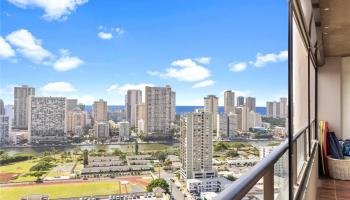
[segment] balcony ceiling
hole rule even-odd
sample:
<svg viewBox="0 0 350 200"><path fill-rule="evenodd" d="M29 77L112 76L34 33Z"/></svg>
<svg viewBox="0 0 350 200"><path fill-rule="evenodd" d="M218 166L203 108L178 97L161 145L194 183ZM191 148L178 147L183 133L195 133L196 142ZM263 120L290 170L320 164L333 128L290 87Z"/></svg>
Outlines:
<svg viewBox="0 0 350 200"><path fill-rule="evenodd" d="M326 57L335 56L350 56L350 0L320 0L320 7L321 23L323 34L323 38L324 52Z"/></svg>

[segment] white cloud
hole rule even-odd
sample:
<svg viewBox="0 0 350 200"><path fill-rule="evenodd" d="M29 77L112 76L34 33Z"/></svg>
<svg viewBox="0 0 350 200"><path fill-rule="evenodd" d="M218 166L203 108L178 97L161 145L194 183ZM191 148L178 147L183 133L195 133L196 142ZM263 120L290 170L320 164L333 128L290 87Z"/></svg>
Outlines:
<svg viewBox="0 0 350 200"><path fill-rule="evenodd" d="M178 60L171 63L172 67L173 65L175 67L168 68L164 73L155 71L149 71L148 73L151 75L156 75L163 78L175 78L180 81L193 82L200 81L205 79L210 76L210 71L206 68L202 66L199 65L191 59L185 59L183 60Z"/></svg>
<svg viewBox="0 0 350 200"><path fill-rule="evenodd" d="M250 61L249 63L257 67L262 67L266 65L268 63L273 63L285 61L288 59L288 51L285 50L278 53L279 54L271 53L265 54L257 53L255 61Z"/></svg>
<svg viewBox="0 0 350 200"><path fill-rule="evenodd" d="M53 63L53 68L57 71L62 72L74 69L78 67L82 64L84 63L80 58L76 57L66 56L64 56L55 61L54 65Z"/></svg>
<svg viewBox="0 0 350 200"><path fill-rule="evenodd" d="M19 30L15 31L10 34L6 36L6 40L11 44L16 47L16 51L33 62L37 64L41 64L48 65L52 66L56 71L67 71L76 68L84 63L79 57L70 56L70 51L63 48L59 50L61 57L57 59L57 57L47 50L42 47L41 40L35 38L28 30L24 29ZM1 53L5 48L1 48L0 53L1 58ZM2 42L0 37L0 47ZM6 43L5 46L6 47Z"/></svg>
<svg viewBox="0 0 350 200"><path fill-rule="evenodd" d="M8 35L6 37L10 44L17 47L16 51L17 51L25 57L29 59L35 63L47 64L48 63L52 60L54 56L47 50L42 47L42 45L41 41L35 38L28 30L24 29L20 29L20 30L15 31Z"/></svg>
<svg viewBox="0 0 350 200"><path fill-rule="evenodd" d="M0 95L1 99L3 99L5 105L8 104L12 104L13 106L14 99L13 101L14 93L14 87L18 86L13 84L5 85L1 85L0 83Z"/></svg>
<svg viewBox="0 0 350 200"><path fill-rule="evenodd" d="M204 64L210 64L211 60L211 57L201 57L193 59L195 60L199 63Z"/></svg>
<svg viewBox="0 0 350 200"><path fill-rule="evenodd" d="M109 92L114 91L118 89L118 85L112 85L105 91Z"/></svg>
<svg viewBox="0 0 350 200"><path fill-rule="evenodd" d="M149 71L146 72L150 75L157 76L162 76L162 74L160 72L156 71L149 70Z"/></svg>
<svg viewBox="0 0 350 200"><path fill-rule="evenodd" d="M60 52L62 56L66 56L70 55L70 50L69 49L61 48L63 49L59 49L59 53Z"/></svg>
<svg viewBox="0 0 350 200"><path fill-rule="evenodd" d="M127 90L134 89L142 90L142 91L144 95L145 87L148 86L152 87L155 85L148 83L132 84L131 84L128 83L123 85L118 88L119 93L124 94L126 94Z"/></svg>
<svg viewBox="0 0 350 200"><path fill-rule="evenodd" d="M104 40L109 40L113 38L113 35L110 33L104 32L102 31L98 33L98 37L99 37Z"/></svg>
<svg viewBox="0 0 350 200"><path fill-rule="evenodd" d="M124 33L124 29L120 27L110 28L108 28L104 26L100 25L99 27L98 25L98 31L99 29L98 36L98 37L104 40L111 40L114 36L115 35L123 35Z"/></svg>
<svg viewBox="0 0 350 200"><path fill-rule="evenodd" d="M92 105L95 100L96 102L96 98L93 96L87 95L85 95L77 98L80 104L81 103L82 103L86 105Z"/></svg>
<svg viewBox="0 0 350 200"><path fill-rule="evenodd" d="M192 88L201 88L210 86L216 83L214 82L216 81L210 80L204 80L206 81L199 82L193 85Z"/></svg>
<svg viewBox="0 0 350 200"><path fill-rule="evenodd" d="M3 11L3 14L7 17L11 17L12 16L9 12L5 11Z"/></svg>
<svg viewBox="0 0 350 200"><path fill-rule="evenodd" d="M125 84L119 87L116 85L112 85L106 90L110 92L113 91L115 91L122 95L125 95L127 92L127 90L135 89L140 90L144 93L145 87L148 86L152 87L155 85L148 83L132 84L129 83Z"/></svg>
<svg viewBox="0 0 350 200"><path fill-rule="evenodd" d="M17 6L24 9L33 7L37 7L43 9L45 13L43 17L47 20L63 20L67 19L68 15L75 11L77 7L84 4L88 2L88 0L8 0L8 1Z"/></svg>
<svg viewBox="0 0 350 200"><path fill-rule="evenodd" d="M229 66L230 71L237 72L239 72L244 71L247 67L247 63L245 62L233 62L235 63L230 63Z"/></svg>
<svg viewBox="0 0 350 200"><path fill-rule="evenodd" d="M0 36L0 58L8 58L13 57L15 56L15 52L10 45L6 42L4 38Z"/></svg>
<svg viewBox="0 0 350 200"><path fill-rule="evenodd" d="M117 27L116 26L115 31L118 35L120 35L124 34L124 29L120 28L121 27Z"/></svg>
<svg viewBox="0 0 350 200"><path fill-rule="evenodd" d="M61 94L75 92L76 90L70 83L66 82L51 82L53 83L49 83L42 87L41 89L44 95L51 96L55 95L60 96L64 96Z"/></svg>
<svg viewBox="0 0 350 200"><path fill-rule="evenodd" d="M69 95L71 96L67 96L67 98L72 99L78 99L78 103L81 103L85 105L92 105L94 101L95 101L98 99L93 96L89 95L81 95L83 96L75 95Z"/></svg>

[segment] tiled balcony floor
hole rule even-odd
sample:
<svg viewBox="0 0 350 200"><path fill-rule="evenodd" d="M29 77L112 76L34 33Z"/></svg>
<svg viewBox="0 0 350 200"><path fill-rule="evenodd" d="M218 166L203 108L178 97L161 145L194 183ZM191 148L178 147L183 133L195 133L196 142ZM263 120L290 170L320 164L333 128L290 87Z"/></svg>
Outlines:
<svg viewBox="0 0 350 200"><path fill-rule="evenodd" d="M319 179L318 188L318 198L316 199L323 200L350 200L350 181L335 180L326 178L321 178Z"/></svg>

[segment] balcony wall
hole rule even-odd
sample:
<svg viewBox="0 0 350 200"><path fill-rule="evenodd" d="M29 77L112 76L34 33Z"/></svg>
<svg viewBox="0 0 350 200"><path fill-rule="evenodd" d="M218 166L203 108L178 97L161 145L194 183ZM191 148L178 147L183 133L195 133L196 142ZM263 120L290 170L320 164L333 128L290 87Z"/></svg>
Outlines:
<svg viewBox="0 0 350 200"><path fill-rule="evenodd" d="M341 57L330 57L326 58L324 66L318 68L318 120L325 120L329 122L329 128L336 133L337 137L341 137L341 61Z"/></svg>
<svg viewBox="0 0 350 200"><path fill-rule="evenodd" d="M335 132L338 137L344 139L350 139L350 74L350 57L329 57L324 61L326 61L324 66L318 68L318 119L328 121L330 130Z"/></svg>
<svg viewBox="0 0 350 200"><path fill-rule="evenodd" d="M350 139L350 57L347 57L342 59L342 73L341 71L342 77L342 110L341 108L342 114L342 130L343 138L346 139Z"/></svg>

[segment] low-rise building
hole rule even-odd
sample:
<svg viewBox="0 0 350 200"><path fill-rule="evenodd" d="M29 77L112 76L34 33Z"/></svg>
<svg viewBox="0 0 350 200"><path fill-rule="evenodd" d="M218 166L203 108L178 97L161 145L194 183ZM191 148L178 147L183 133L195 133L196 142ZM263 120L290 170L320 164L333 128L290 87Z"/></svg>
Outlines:
<svg viewBox="0 0 350 200"><path fill-rule="evenodd" d="M232 182L223 177L219 177L215 178L211 178L191 179L187 179L186 184L186 188L189 192L194 194L198 194L198 195L204 192L219 192L223 190L231 184Z"/></svg>
<svg viewBox="0 0 350 200"><path fill-rule="evenodd" d="M131 160L151 160L153 159L151 155L134 155L130 156L126 156L126 158L128 161Z"/></svg>
<svg viewBox="0 0 350 200"><path fill-rule="evenodd" d="M121 172L147 171L153 170L153 166L149 164L149 160L142 160L139 158L145 158L141 156L140 157L132 156L131 159L126 162L123 160L119 160L121 159L117 156L103 156L99 157L89 157L88 160L88 165L84 166L84 167L81 171L81 175L102 174L111 174ZM137 160L133 158L138 158L138 160Z"/></svg>

